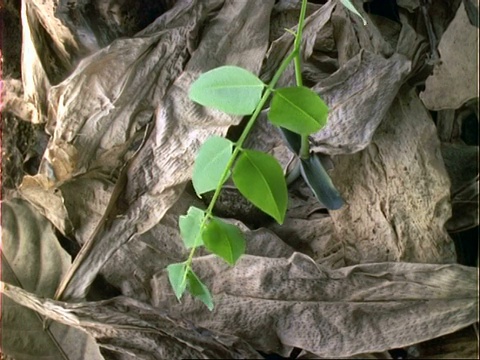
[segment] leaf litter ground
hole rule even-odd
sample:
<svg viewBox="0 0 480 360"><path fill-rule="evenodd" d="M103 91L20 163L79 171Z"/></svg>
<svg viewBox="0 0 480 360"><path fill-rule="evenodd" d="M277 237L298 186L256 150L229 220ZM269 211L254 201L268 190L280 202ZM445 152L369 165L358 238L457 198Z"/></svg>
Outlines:
<svg viewBox="0 0 480 360"><path fill-rule="evenodd" d="M113 2L98 10L98 17L88 17L80 5L69 12L60 5L54 10L53 2L26 3L31 20L25 27L44 26L53 37L46 43L27 35L22 46L34 56L24 59L21 89L4 74L8 90L3 111L42 124L51 136L45 150L35 150L42 155L39 170L23 177L18 193L35 207L6 199L2 205L3 267L9 266L18 279L27 274L26 265L40 275L30 286L10 282L3 292L17 302L63 323L84 330L101 345L94 356L132 358L138 357L261 358L259 351L287 356L296 348L302 350L300 357L364 356L402 347L412 356L423 357L420 342L448 334L478 321L477 269L457 265L450 233L478 226L478 203L462 212L450 206L478 196L478 171L462 158L478 151L478 143L465 143L464 123L478 102L478 94L453 92L456 99L444 98L447 108L427 102L434 86L419 95L418 87L430 72L428 32L414 21L423 11L421 2L405 2L397 7L398 19L369 11L367 27L333 0L322 5L310 4L304 34L304 83L322 96L332 110L326 128L312 136L313 150L320 153L347 206L327 213L302 183L291 184L288 213L282 227L266 220L252 227L238 221L244 212L234 191L221 207L234 210L227 220L239 225L247 238L247 255L233 268L202 251L194 261L195 271L207 282L217 304L212 314L188 296L179 304L168 286L165 267L188 256L179 235L178 218L192 205L205 209L205 204L190 194L188 186L195 154L209 135L225 135L230 127L241 124L241 117L224 115L195 105L188 100L189 86L200 73L224 64L242 66L268 80L292 45L292 36L282 29L294 26L299 11L294 1L188 1L159 4L158 18L143 30L141 10L118 3L123 12L114 12ZM82 248L71 265L49 272L41 267L50 262L55 252L35 250L25 264L12 261L21 251L20 242L36 245L47 230L20 233L16 224L23 215L21 223L41 222L43 230L55 225L64 244ZM258 122L247 147L272 153L286 169L292 157L280 134L264 121ZM460 1L450 1L427 10L439 40L450 23L460 22L464 33L473 31ZM87 301L96 290L91 284L99 275L123 295L103 301ZM94 349L87 339L72 350L56 335L56 350L82 360L83 349ZM4 341L6 353L26 354L34 348ZM454 350L461 355L475 354L474 341L467 337L467 347ZM293 67L280 80L282 87L295 83ZM44 278L57 283L45 294L39 285ZM80 28L73 20L71 11L91 27ZM13 335L12 328L2 327L3 340ZM447 144L454 143L461 150L445 152ZM458 79L475 79L473 74L457 74ZM436 127L428 110L437 110ZM21 174L21 159L14 170ZM472 175L453 178L458 172ZM106 29L97 34L91 28Z"/></svg>

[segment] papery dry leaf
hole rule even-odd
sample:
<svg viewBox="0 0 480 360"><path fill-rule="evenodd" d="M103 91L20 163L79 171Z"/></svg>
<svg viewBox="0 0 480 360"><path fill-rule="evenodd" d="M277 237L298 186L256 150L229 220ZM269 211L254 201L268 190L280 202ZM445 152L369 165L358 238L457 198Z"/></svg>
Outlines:
<svg viewBox="0 0 480 360"><path fill-rule="evenodd" d="M216 305L212 313L204 312L204 306L187 294L179 304L170 288L165 271L153 278L155 306L169 308L175 314L212 330L236 335L245 340L261 351L272 352L287 356L294 347L305 349L321 357L336 358L371 352L379 352L408 345L455 331L478 320L477 269L454 264L448 265L437 265L406 263L381 263L357 265L335 270L330 270L316 263L306 255L295 253L289 258L269 258L246 255L239 260L235 267L231 267L213 256L205 256L194 260L193 268L210 287Z"/></svg>
<svg viewBox="0 0 480 360"><path fill-rule="evenodd" d="M425 86L425 91L420 94L421 99L425 103L426 107L432 110L453 109L458 108L468 101L479 96L478 89L478 68L477 64L478 52L478 29L470 24L464 5L462 4L458 9L456 16L443 36L438 46L442 62L435 69L434 74L427 79Z"/></svg>
<svg viewBox="0 0 480 360"><path fill-rule="evenodd" d="M398 91L410 69L410 63L404 56L394 55L388 59L367 52L363 52L346 63L339 71L328 78L316 84L312 89L318 92L330 107L329 120L326 126L320 131L312 136L312 151L333 155L338 154L355 153L365 148L370 142L375 131L385 116Z"/></svg>
<svg viewBox="0 0 480 360"><path fill-rule="evenodd" d="M240 359L263 359L249 344L234 336L214 332L196 326L189 322L170 317L166 312L154 308L147 304L125 297L120 297L104 301L72 304L40 298L19 288L0 282L1 292L17 303L36 311L41 314L64 324L82 330L95 338L102 352L107 358L124 359L176 359L185 358L206 359L217 358Z"/></svg>
<svg viewBox="0 0 480 360"><path fill-rule="evenodd" d="M2 212L2 227L1 270L2 280L15 285L44 297L52 297L58 284L70 265L70 257L58 242L51 225L47 220L37 213L33 207L22 199L1 202ZM1 304L1 329L0 333L3 353L17 359L31 360L40 358L51 359L90 360L102 359L97 347L90 337L76 329L54 322L46 329L40 316L32 310L22 307L2 295Z"/></svg>
<svg viewBox="0 0 480 360"><path fill-rule="evenodd" d="M195 153L202 142L210 135L227 133L228 127L238 122L239 118L202 108L188 99L188 89L193 80L202 72L221 64L236 64L257 73L265 53L268 36L268 19L273 3L237 2L224 4L214 21L204 29L202 41L195 45L190 39L199 29L203 23L223 2L219 0L207 2L183 1L136 38L117 41L110 46L83 62L69 80L55 88L55 93L60 103L56 113L59 120L51 146L56 146L56 138L72 142L78 150L77 172L85 168L103 165L97 162L105 147L109 146L111 155L118 157L129 133L124 130L135 126L136 121L145 121L148 117L141 113L135 120L130 117L139 109L148 110L149 105L157 107L155 118L156 123L143 148L128 167L128 181L124 200L125 212L117 211L118 217L109 217L110 225L101 224L89 246L84 248L76 259L57 295L63 294L66 298L82 298L99 269L122 244L153 227L178 198L190 176ZM63 107L62 99L73 97L90 82L95 85L102 96L87 96L82 98L85 103L72 103L70 107ZM246 38L239 28L248 33L248 29L255 29L255 34ZM143 68L135 73L129 62ZM147 73L148 67L157 72L156 77ZM223 45L212 52L211 43ZM164 56L165 45L170 48L169 56ZM78 136L80 131L95 137ZM110 86L103 85L103 81L111 81ZM109 130L105 132L98 132L99 128ZM89 101L93 101L92 106L85 106ZM144 85L147 78L151 86ZM127 80L131 87L125 88ZM138 43L137 48L131 47Z"/></svg>
<svg viewBox="0 0 480 360"><path fill-rule="evenodd" d="M73 64L80 56L85 54L71 30L64 25L55 15L55 2L50 0L46 1L30 1L22 0L22 54L21 67L25 101L33 105L36 109L29 120L35 123L45 123L47 113L47 99L50 88L62 80L73 69Z"/></svg>
<svg viewBox="0 0 480 360"><path fill-rule="evenodd" d="M415 93L405 88L393 103L385 120L379 128L371 144L362 152L353 155L334 158L335 167L331 175L334 182L338 187L347 204L344 208L330 213L334 223L336 240L343 243L347 265L365 262L392 261L402 261L432 263L442 263L455 262L454 246L443 225L451 215L449 187L450 183L440 152L440 145L434 125L429 114Z"/></svg>

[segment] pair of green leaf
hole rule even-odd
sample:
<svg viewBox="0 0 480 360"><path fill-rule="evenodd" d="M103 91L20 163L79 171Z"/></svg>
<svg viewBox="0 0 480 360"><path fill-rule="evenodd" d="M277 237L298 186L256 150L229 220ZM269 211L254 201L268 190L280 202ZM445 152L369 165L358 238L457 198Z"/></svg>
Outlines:
<svg viewBox="0 0 480 360"><path fill-rule="evenodd" d="M282 88L275 91L273 96L268 114L268 118L273 124L287 129L302 135L308 135L317 132L326 124L328 113L328 107L320 97L313 91L303 86L295 87Z"/></svg>
<svg viewBox="0 0 480 360"><path fill-rule="evenodd" d="M202 105L215 108L234 115L249 115L253 113L261 98L263 90L267 86L256 76L243 68L232 66L223 66L202 74L191 86L189 95L192 100ZM321 129L326 123L328 112L328 108L321 98L313 91L302 86L277 89L274 93L268 117L272 123L303 135L311 134Z"/></svg>
<svg viewBox="0 0 480 360"><path fill-rule="evenodd" d="M176 263L168 266L167 268L169 280L174 290L176 297L180 300L187 287L190 293L201 300L206 305L210 311L213 310L213 299L211 294L207 287L200 280L190 267L188 267L186 263Z"/></svg>
<svg viewBox="0 0 480 360"><path fill-rule="evenodd" d="M240 193L260 209L270 215L279 223L283 223L288 201L287 188L281 167L273 156L257 151L251 150L242 150L232 170L232 178ZM202 145L195 161L192 179L193 185L198 195L216 189L223 180L224 175L228 173L228 166L232 156L233 143L229 140L218 136L212 136ZM188 241L193 242L193 238Z"/></svg>
<svg viewBox="0 0 480 360"><path fill-rule="evenodd" d="M241 232L238 227L227 223L217 218L213 217L207 221L205 219L206 213L202 210L193 206L188 209L187 215L180 217L179 224L181 236L187 248L194 248L203 245L210 251L223 259L230 264L233 265L245 251L245 241ZM187 288L192 295L200 299L211 311L213 308L213 300L208 288L204 285L193 271L188 262L172 264L167 267L168 277L177 298L180 300L183 294Z"/></svg>
<svg viewBox="0 0 480 360"><path fill-rule="evenodd" d="M245 251L245 241L241 232L236 226L227 223L218 218L213 217L207 221L204 220L205 215L204 211L195 207L191 206L185 216L181 216L179 220L180 233L186 247L188 248L197 247L203 245L210 251L223 259L232 266Z"/></svg>

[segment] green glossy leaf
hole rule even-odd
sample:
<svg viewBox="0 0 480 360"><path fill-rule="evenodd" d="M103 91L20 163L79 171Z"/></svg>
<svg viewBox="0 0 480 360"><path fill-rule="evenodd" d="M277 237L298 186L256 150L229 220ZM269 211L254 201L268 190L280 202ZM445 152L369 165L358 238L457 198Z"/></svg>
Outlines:
<svg viewBox="0 0 480 360"><path fill-rule="evenodd" d="M190 269L187 274L189 292L194 296L200 299L207 307L212 312L214 305L212 296L208 289L200 280L194 272Z"/></svg>
<svg viewBox="0 0 480 360"><path fill-rule="evenodd" d="M260 100L265 85L257 76L245 69L234 66L223 66L202 74L191 86L189 94L190 99L204 106L215 108L229 114L238 115L248 115L252 114Z"/></svg>
<svg viewBox="0 0 480 360"><path fill-rule="evenodd" d="M301 87L294 87L284 88L276 90L272 99L270 108L268 115L269 120L274 124L285 128L296 133L306 135L313 133L321 129L326 123L328 115L328 107L324 102L316 93L309 89L303 86Z"/></svg>
<svg viewBox="0 0 480 360"><path fill-rule="evenodd" d="M367 21L366 20L357 10L350 0L341 0L341 3L349 10L360 17L362 19L363 23L363 25L367 25Z"/></svg>
<svg viewBox="0 0 480 360"><path fill-rule="evenodd" d="M191 205L186 215L180 216L179 220L179 224L180 232L182 239L187 249L203 245L201 234L201 226L203 219L205 215L204 211Z"/></svg>
<svg viewBox="0 0 480 360"><path fill-rule="evenodd" d="M202 234L203 240L207 249L221 258L233 266L238 259L245 251L245 242L242 233L238 227L227 223L217 218L213 218L208 224Z"/></svg>
<svg viewBox="0 0 480 360"><path fill-rule="evenodd" d="M274 218L278 223L282 224L285 216L288 200L287 188L282 169L275 158L270 155L258 151L250 150L244 150L239 157L233 169L232 176L234 182L240 192L251 202L260 209Z"/></svg>
<svg viewBox="0 0 480 360"><path fill-rule="evenodd" d="M344 201L338 191L333 184L331 179L319 159L316 155L312 155L307 160L301 159L301 173L307 184L313 192L317 199L329 210L335 210L339 209L344 205Z"/></svg>
<svg viewBox="0 0 480 360"><path fill-rule="evenodd" d="M174 264L171 264L167 266L168 277L171 285L178 300L180 300L182 296L185 291L187 283L186 280L186 276L187 268L185 263L178 263Z"/></svg>
<svg viewBox="0 0 480 360"><path fill-rule="evenodd" d="M300 135L287 129L280 127L280 133L285 141L288 147L294 154L299 155L301 150L301 145L302 139Z"/></svg>
<svg viewBox="0 0 480 360"><path fill-rule="evenodd" d="M194 164L192 179L193 185L196 192L199 195L212 190L216 189L219 183L232 154L233 144L230 140L219 136L212 136L205 141L200 148Z"/></svg>

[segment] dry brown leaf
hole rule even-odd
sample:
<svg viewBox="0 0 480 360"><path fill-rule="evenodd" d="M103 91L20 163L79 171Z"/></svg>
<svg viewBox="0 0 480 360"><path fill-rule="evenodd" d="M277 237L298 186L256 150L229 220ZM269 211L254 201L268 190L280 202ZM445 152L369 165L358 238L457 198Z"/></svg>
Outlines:
<svg viewBox="0 0 480 360"><path fill-rule="evenodd" d="M154 115L155 125L143 147L128 166L127 174L128 180L124 200L125 212L114 205L117 217L82 219L87 224L92 221L101 222L88 246L84 246L57 294L63 294L64 298L82 298L99 269L122 244L153 227L178 198L188 180L196 151L207 137L214 134L223 135L239 118L202 108L189 100L187 95L190 84L200 73L221 64L237 64L258 73L266 49L268 37L268 19L273 3L237 2L225 3L216 16L216 21L203 28L202 41L195 45L190 39L223 2L213 0L207 3L198 1L183 1L135 38L119 40L82 62L71 77L53 90L51 99L57 99L55 134L50 145L54 148L63 141L76 146L79 156L73 177L87 176L86 169L104 166L109 170L120 161L132 128L144 125ZM79 97L80 101L63 105L62 99L73 98L85 92L88 87L90 95ZM249 33L249 29L256 29L247 39L242 31ZM76 206L88 205L80 199ZM216 44L216 50L212 52L212 44Z"/></svg>
<svg viewBox="0 0 480 360"><path fill-rule="evenodd" d="M381 263L357 265L335 270L330 270L316 263L306 255L295 253L289 258L270 258L247 255L241 258L235 267L231 267L213 256L205 256L194 260L194 269L206 282L214 295L215 307L212 313L205 311L204 305L187 295L179 304L169 285L165 272L159 273L153 280L155 306L170 309L172 315L181 316L199 325L218 332L232 334L244 339L257 349L266 352L275 352L286 357L295 346L324 357L335 358L370 352L380 352L413 344L420 341L453 332L477 321L477 308L478 304L477 287L478 274L476 269L455 264L449 265L437 265L406 263Z"/></svg>
<svg viewBox="0 0 480 360"><path fill-rule="evenodd" d="M413 90L404 89L393 103L385 120L376 133L370 146L362 152L350 156L336 157L332 178L348 204L340 210L331 212L335 230L334 238L344 246L346 265L366 262L393 261L401 261L431 263L443 263L456 262L453 244L444 227L445 223L451 215L449 188L450 184L440 151L440 146L435 127L427 111Z"/></svg>
<svg viewBox="0 0 480 360"><path fill-rule="evenodd" d="M432 110L453 109L457 109L468 101L479 96L478 91L478 68L477 64L478 52L478 28L470 24L464 5L462 4L458 9L456 16L444 34L438 46L441 57L441 63L435 69L434 74L427 79L425 86L425 91L420 95L427 108Z"/></svg>
<svg viewBox="0 0 480 360"><path fill-rule="evenodd" d="M52 297L62 277L66 272L71 262L70 255L61 247L51 225L46 219L36 212L32 205L21 199L1 202L2 220L1 274L2 280L43 297ZM31 360L41 358L50 359L93 360L103 359L93 339L78 330L56 322L51 323L48 329L44 327L43 319L36 313L15 303L1 294L1 317L0 336L2 353L19 360Z"/></svg>
<svg viewBox="0 0 480 360"><path fill-rule="evenodd" d="M121 297L99 302L78 303L74 304L54 301L40 298L17 287L0 282L0 291L15 302L63 324L82 330L95 338L100 347L102 354L107 358L135 360L133 359L179 359L184 358L207 359L217 358L234 359L263 359L260 355L246 342L234 336L214 332L194 325L190 322L173 318L163 311L154 308L147 304L125 297Z"/></svg>

